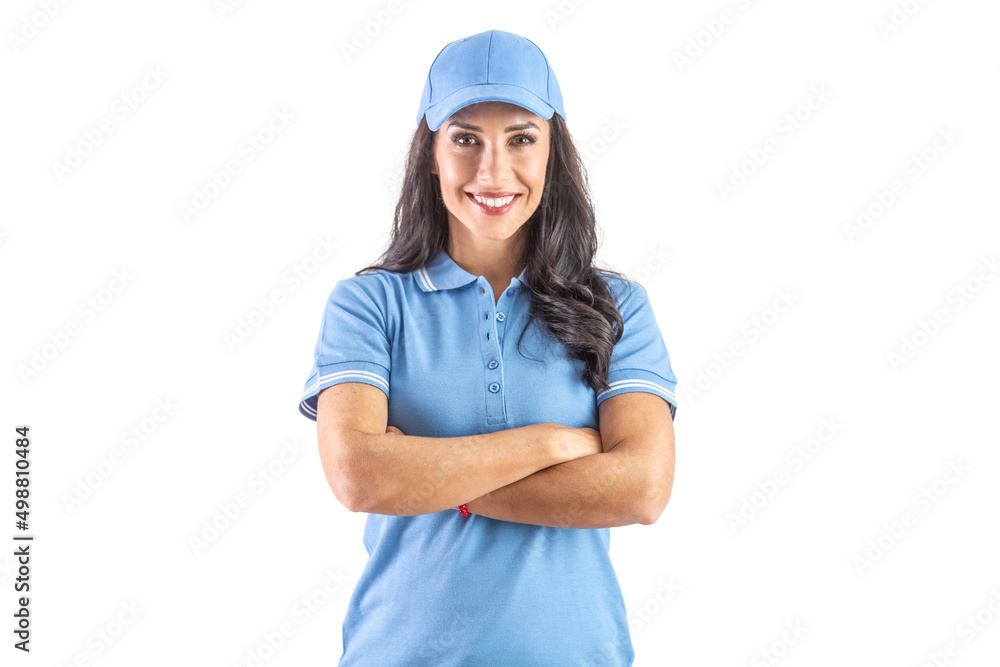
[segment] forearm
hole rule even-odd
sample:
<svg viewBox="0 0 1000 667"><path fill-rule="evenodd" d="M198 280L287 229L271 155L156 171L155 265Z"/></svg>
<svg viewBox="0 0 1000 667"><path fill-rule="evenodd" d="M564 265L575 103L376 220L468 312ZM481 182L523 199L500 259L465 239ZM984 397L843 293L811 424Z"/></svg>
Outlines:
<svg viewBox="0 0 1000 667"><path fill-rule="evenodd" d="M501 520L539 525L574 528L595 528L619 526L645 522L643 511L650 491L642 459L624 450L614 450L574 459L539 471L524 478L485 494L465 504L471 513Z"/></svg>
<svg viewBox="0 0 1000 667"><path fill-rule="evenodd" d="M448 438L411 436L394 433L374 434L354 432L349 446L338 448L349 457L337 466L342 472L338 481L345 496L353 500L351 510L390 515L413 515L430 513L452 508L528 476L538 471L566 460L562 446L549 430L535 425L485 434Z"/></svg>

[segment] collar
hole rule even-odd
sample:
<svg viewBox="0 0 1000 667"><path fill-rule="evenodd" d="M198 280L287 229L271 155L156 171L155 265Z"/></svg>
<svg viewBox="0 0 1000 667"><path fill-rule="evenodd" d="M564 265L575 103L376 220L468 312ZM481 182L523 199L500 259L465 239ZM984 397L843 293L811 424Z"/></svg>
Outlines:
<svg viewBox="0 0 1000 667"><path fill-rule="evenodd" d="M424 292L430 292L450 289L466 285L481 277L473 275L460 267L448 254L443 247L423 266L413 272L420 288ZM511 285L515 282L525 284L527 266L519 276L512 278Z"/></svg>

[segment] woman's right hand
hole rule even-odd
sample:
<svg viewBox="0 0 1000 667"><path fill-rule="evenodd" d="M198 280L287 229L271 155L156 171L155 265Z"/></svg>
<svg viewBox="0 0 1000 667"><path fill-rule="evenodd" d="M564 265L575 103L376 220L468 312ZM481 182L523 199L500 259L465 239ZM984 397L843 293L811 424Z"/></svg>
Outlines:
<svg viewBox="0 0 1000 667"><path fill-rule="evenodd" d="M544 424L549 428L559 444L562 454L566 461L585 456L602 453L603 449L600 431L586 427L581 428L571 427L556 423Z"/></svg>

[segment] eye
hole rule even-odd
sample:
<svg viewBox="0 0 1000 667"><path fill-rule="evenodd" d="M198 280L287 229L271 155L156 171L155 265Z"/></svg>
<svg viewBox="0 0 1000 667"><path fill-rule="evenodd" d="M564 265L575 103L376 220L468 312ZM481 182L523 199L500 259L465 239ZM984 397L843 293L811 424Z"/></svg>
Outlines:
<svg viewBox="0 0 1000 667"><path fill-rule="evenodd" d="M459 146L468 147L474 146L477 141L475 136L469 134L457 134L452 139L453 143ZM512 142L517 146L527 146L536 143L536 139L531 135L526 133L522 133L513 137ZM470 140L467 144L465 141L466 139Z"/></svg>

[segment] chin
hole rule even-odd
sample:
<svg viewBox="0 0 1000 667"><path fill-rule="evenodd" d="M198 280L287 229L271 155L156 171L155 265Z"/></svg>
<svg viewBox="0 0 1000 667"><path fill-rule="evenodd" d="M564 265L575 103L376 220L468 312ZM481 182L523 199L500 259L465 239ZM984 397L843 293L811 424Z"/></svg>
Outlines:
<svg viewBox="0 0 1000 667"><path fill-rule="evenodd" d="M475 234L481 239L488 241L505 241L511 238L514 234L499 234L493 233L484 232Z"/></svg>
<svg viewBox="0 0 1000 667"><path fill-rule="evenodd" d="M513 225L509 226L505 225L501 227L495 226L478 226L474 229L474 233L481 238L496 241L508 240L516 234L522 225Z"/></svg>

